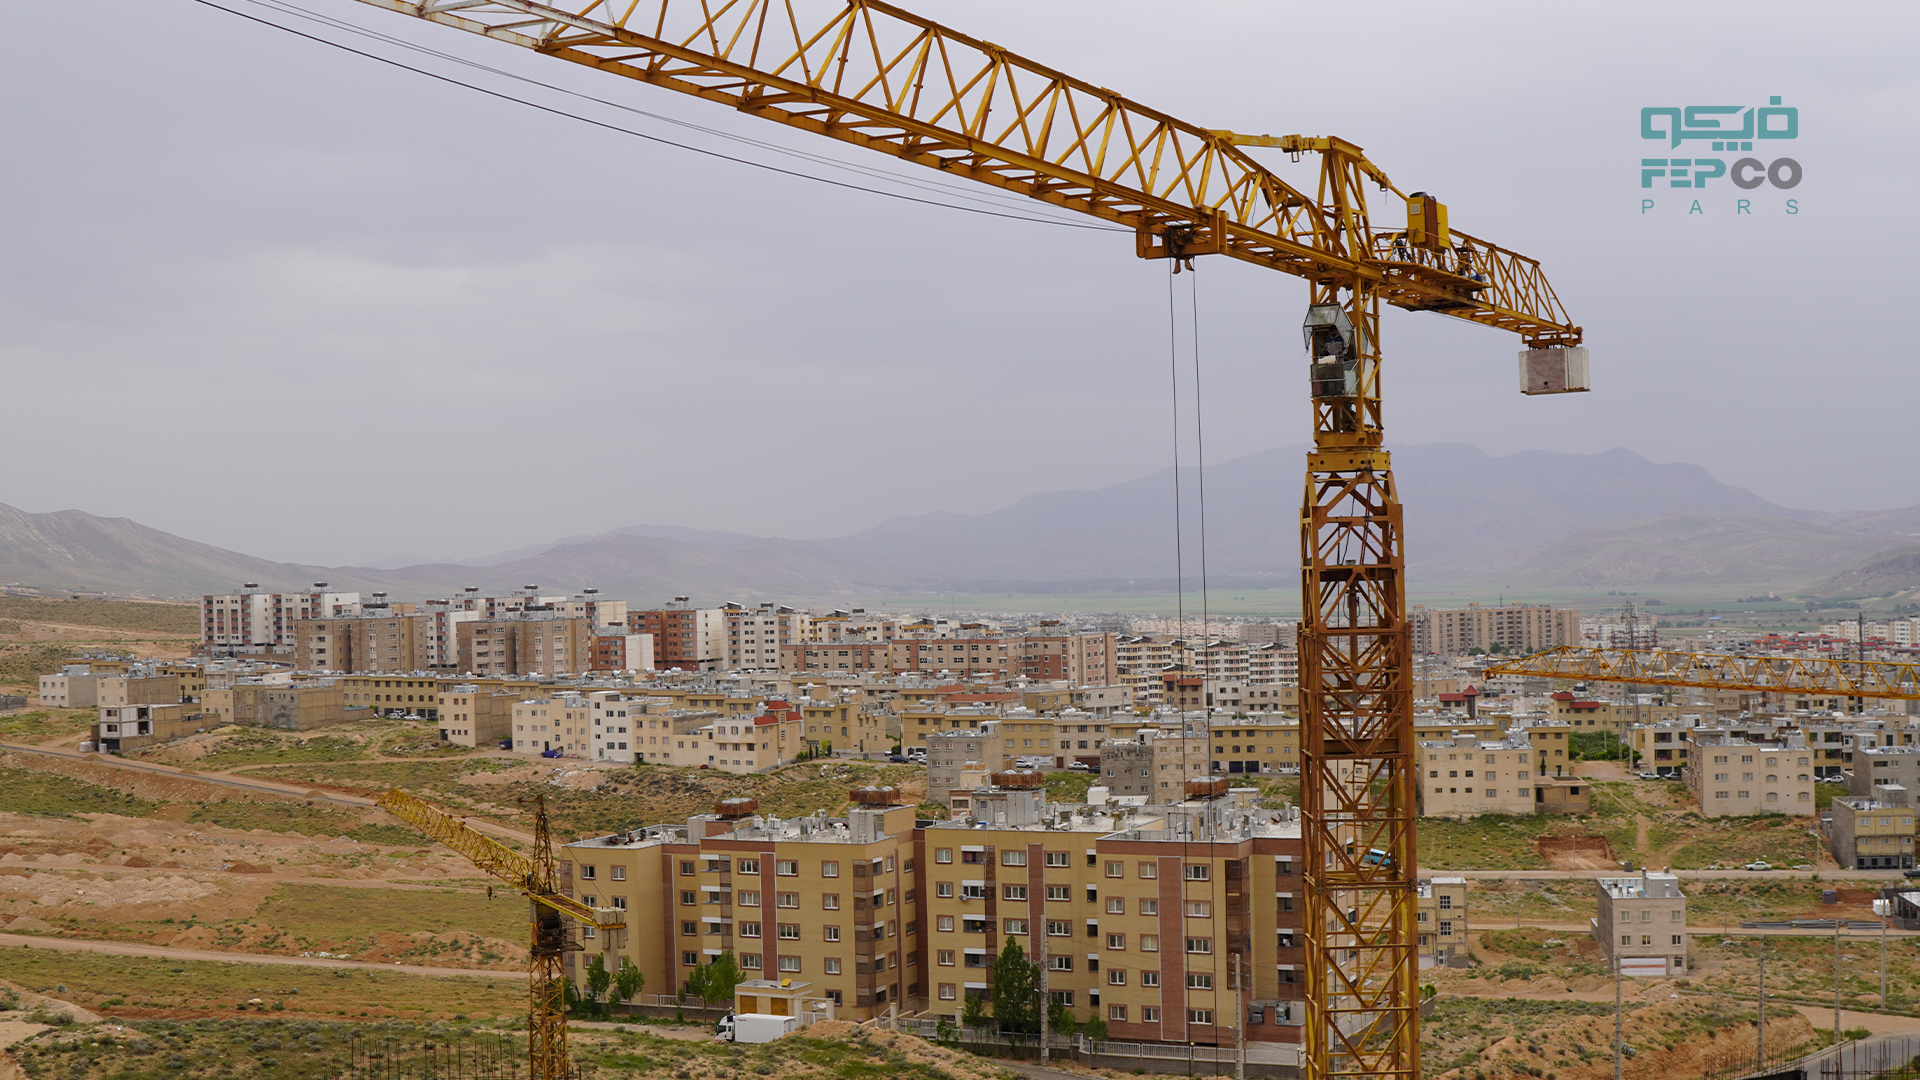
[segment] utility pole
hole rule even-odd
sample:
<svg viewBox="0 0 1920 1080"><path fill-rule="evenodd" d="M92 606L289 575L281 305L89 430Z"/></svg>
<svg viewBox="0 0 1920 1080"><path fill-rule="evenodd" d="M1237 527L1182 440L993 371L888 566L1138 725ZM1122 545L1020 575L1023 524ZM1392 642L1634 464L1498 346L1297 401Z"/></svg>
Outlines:
<svg viewBox="0 0 1920 1080"><path fill-rule="evenodd" d="M1881 935L1880 950L1881 972L1880 1007L1883 1012L1888 1009L1888 982L1886 956L1887 938L1887 921L1891 914L1891 901L1886 899L1876 899L1871 903L1875 914L1880 917Z"/></svg>
<svg viewBox="0 0 1920 1080"><path fill-rule="evenodd" d="M1836 917L1833 921L1834 932L1833 943L1834 1001L1834 1016L1835 1046L1840 1043L1842 1035L1841 981L1840 962L1840 920Z"/></svg>
<svg viewBox="0 0 1920 1080"><path fill-rule="evenodd" d="M1764 951L1766 944L1764 937L1761 941L1762 951L1759 957L1759 977L1756 1070L1765 1070L1765 1037L1764 1026L1766 1017L1764 979L1766 956Z"/></svg>
<svg viewBox="0 0 1920 1080"><path fill-rule="evenodd" d="M1029 924L1030 938L1036 942L1035 952L1039 969L1038 980L1040 1039L1039 1060L1043 1065L1050 1060L1049 1044L1051 1032L1050 1027L1050 995L1048 985L1049 963L1045 916L1044 911L1040 935L1032 935Z"/></svg>
<svg viewBox="0 0 1920 1080"><path fill-rule="evenodd" d="M1242 981L1243 967L1240 953L1234 952L1229 955L1229 976L1233 983L1236 1009L1235 1035L1236 1047L1236 1061L1235 1076L1236 1080L1245 1080L1245 1050L1244 1031L1246 1015L1242 993Z"/></svg>
<svg viewBox="0 0 1920 1080"><path fill-rule="evenodd" d="M1615 1037L1613 1069L1613 1080L1622 1080L1624 1040L1623 1033L1623 1009L1621 976L1622 960L1616 951L1613 957L1614 976L1616 996Z"/></svg>

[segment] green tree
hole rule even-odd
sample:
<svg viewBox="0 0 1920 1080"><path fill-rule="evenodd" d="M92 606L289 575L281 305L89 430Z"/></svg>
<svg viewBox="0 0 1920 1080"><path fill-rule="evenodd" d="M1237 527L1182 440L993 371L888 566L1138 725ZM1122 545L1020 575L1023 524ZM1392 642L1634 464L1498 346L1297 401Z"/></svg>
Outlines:
<svg viewBox="0 0 1920 1080"><path fill-rule="evenodd" d="M1109 1032L1106 1020L1096 1012L1081 1027L1081 1033L1089 1040L1095 1042L1106 1042L1109 1038Z"/></svg>
<svg viewBox="0 0 1920 1080"><path fill-rule="evenodd" d="M1049 1001L1047 1014L1049 1026L1054 1033L1064 1036L1072 1036L1079 1027L1079 1023L1072 1010L1058 1000Z"/></svg>
<svg viewBox="0 0 1920 1080"><path fill-rule="evenodd" d="M986 1025L988 1018L984 1003L984 994L978 991L969 989L965 993L961 1015L961 1022L966 1028L975 1029Z"/></svg>
<svg viewBox="0 0 1920 1080"><path fill-rule="evenodd" d="M935 1042L941 1045L951 1047L957 1047L959 1043L959 1030L947 1017L943 1016L938 1019L935 1029ZM973 996L969 994L969 1001L973 1000Z"/></svg>
<svg viewBox="0 0 1920 1080"><path fill-rule="evenodd" d="M628 1002L645 987L645 976L643 971L633 964L630 958L623 956L619 969L613 978L613 991L612 1000L624 1003Z"/></svg>
<svg viewBox="0 0 1920 1080"><path fill-rule="evenodd" d="M1038 1033L1040 1025L1037 999L1039 984L1039 968L1027 959L1017 940L1010 937L992 967L993 1014L1002 1033Z"/></svg>
<svg viewBox="0 0 1920 1080"><path fill-rule="evenodd" d="M717 1002L730 1006L737 986L744 979L733 954L729 949L709 963L698 966L689 973L683 993L702 997L709 1005Z"/></svg>
<svg viewBox="0 0 1920 1080"><path fill-rule="evenodd" d="M588 1000L593 1003L599 1003L611 984L612 976L606 969L602 955L596 954L590 960L587 966L587 979Z"/></svg>

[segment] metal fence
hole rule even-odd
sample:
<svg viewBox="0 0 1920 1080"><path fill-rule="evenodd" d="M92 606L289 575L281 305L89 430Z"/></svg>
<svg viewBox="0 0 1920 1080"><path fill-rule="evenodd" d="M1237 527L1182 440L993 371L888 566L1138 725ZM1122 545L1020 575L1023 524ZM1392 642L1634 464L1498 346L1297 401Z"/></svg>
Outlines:
<svg viewBox="0 0 1920 1080"><path fill-rule="evenodd" d="M1891 1036L1846 1042L1808 1054L1770 1058L1757 1066L1751 1059L1741 1064L1730 1064L1703 1074L1703 1080L1859 1080L1883 1076L1915 1062L1920 1056L1920 1036Z"/></svg>

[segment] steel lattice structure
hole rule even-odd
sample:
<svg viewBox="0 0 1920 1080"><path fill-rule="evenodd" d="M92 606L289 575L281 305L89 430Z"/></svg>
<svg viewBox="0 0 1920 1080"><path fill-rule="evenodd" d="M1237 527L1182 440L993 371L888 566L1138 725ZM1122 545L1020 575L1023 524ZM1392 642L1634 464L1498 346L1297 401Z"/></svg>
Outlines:
<svg viewBox="0 0 1920 1080"><path fill-rule="evenodd" d="M1438 313L1518 333L1531 347L1576 347L1582 340L1536 261L1461 232L1375 229L1366 205L1365 184L1405 197L1355 144L1331 137L1248 137L1195 125L888 4L861 0L584 0L570 9L523 0L360 0L391 10L674 91L1130 228L1139 257L1182 259L1216 253L1308 279L1316 312L1340 311L1347 323L1333 359L1348 361L1345 383L1314 395L1315 448L1309 455L1301 534L1303 613L1301 652L1303 845L1307 879L1306 1078L1418 1076L1410 629L1405 618L1401 521L1381 420L1379 317L1381 305ZM1319 156L1319 183L1312 196L1293 187L1248 154L1254 145Z"/></svg>
<svg viewBox="0 0 1920 1080"><path fill-rule="evenodd" d="M1911 700L1920 700L1920 663L1643 650L1560 647L1487 667L1485 674L1531 676L1569 680L1797 694Z"/></svg>
<svg viewBox="0 0 1920 1080"><path fill-rule="evenodd" d="M567 918L610 933L625 928L624 912L590 907L559 891L543 795L535 795L535 837L532 857L520 854L402 789L382 793L376 805L465 856L477 867L525 894L529 904L529 1021L528 1044L530 1080L574 1080L567 1041L564 954L580 947L569 938Z"/></svg>

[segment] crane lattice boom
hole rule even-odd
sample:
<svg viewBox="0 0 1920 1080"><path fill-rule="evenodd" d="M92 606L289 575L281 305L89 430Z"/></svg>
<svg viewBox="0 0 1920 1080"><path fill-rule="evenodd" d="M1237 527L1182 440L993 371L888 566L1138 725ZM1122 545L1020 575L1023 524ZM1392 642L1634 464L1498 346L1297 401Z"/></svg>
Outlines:
<svg viewBox="0 0 1920 1080"><path fill-rule="evenodd" d="M1510 675L1570 680L1843 697L1920 700L1920 663L1638 650L1560 647L1487 667L1485 676Z"/></svg>

